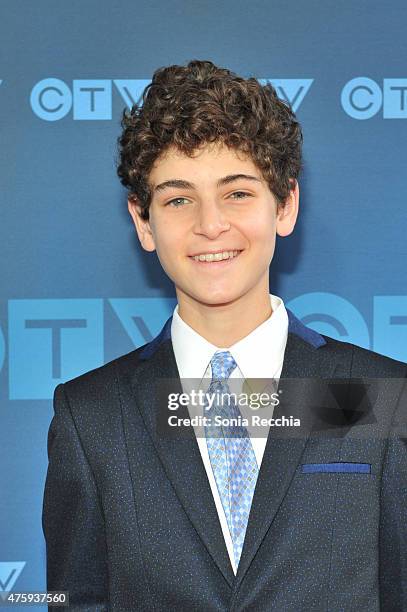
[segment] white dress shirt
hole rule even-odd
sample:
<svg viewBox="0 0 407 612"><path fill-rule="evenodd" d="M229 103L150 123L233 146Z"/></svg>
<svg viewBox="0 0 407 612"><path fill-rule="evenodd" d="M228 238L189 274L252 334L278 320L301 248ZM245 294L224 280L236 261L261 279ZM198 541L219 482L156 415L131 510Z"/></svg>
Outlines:
<svg viewBox="0 0 407 612"><path fill-rule="evenodd" d="M172 343L176 361L184 392L188 392L188 384L191 379L202 381L201 389L207 390L212 377L210 361L217 350L229 350L238 366L231 374L230 379L240 379L234 383L241 389L245 379L274 379L280 377L283 363L288 331L288 316L283 301L279 297L269 294L273 314L244 338L227 348L217 347L209 342L182 320L178 313L178 305L174 308L171 330ZM234 574L236 571L232 541L223 507L218 490L208 452L204 429L197 426L195 430L198 445L211 489ZM259 470L267 440L268 428L263 431L262 437L254 437L252 428L247 426ZM245 406L239 409L245 418ZM268 418L273 414L267 413Z"/></svg>

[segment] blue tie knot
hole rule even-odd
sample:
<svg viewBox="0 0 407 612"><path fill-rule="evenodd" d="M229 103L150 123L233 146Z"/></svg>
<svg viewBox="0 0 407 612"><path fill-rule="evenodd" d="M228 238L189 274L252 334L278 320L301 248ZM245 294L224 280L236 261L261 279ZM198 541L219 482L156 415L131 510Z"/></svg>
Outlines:
<svg viewBox="0 0 407 612"><path fill-rule="evenodd" d="M213 356L210 362L212 370L212 380L224 380L228 379L233 370L237 367L237 364L229 351L217 351Z"/></svg>

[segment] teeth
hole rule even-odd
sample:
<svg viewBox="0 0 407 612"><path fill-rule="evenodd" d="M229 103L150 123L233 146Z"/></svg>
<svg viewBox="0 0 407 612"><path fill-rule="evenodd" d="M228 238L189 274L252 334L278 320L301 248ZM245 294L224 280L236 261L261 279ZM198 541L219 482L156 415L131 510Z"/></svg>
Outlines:
<svg viewBox="0 0 407 612"><path fill-rule="evenodd" d="M240 251L237 250L233 251L228 251L216 253L207 254L203 254L197 255L193 257L196 261L207 261L205 262L219 261L235 257L239 252Z"/></svg>

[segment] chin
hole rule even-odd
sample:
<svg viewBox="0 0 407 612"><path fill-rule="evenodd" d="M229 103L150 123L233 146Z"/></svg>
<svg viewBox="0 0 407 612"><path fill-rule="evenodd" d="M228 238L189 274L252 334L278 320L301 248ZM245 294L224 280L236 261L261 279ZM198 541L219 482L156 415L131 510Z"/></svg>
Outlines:
<svg viewBox="0 0 407 612"><path fill-rule="evenodd" d="M209 291L205 295L201 295L194 298L203 304L211 306L220 306L228 304L237 300L241 296L235 292L225 291L226 292L213 293Z"/></svg>

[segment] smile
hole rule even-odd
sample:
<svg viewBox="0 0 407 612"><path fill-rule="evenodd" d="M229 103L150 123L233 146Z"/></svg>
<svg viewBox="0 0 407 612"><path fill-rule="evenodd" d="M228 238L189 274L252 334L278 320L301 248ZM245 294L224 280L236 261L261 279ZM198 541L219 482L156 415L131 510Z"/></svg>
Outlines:
<svg viewBox="0 0 407 612"><path fill-rule="evenodd" d="M196 261L208 263L215 262L219 262L225 260L233 259L239 255L241 251L237 250L232 251L223 251L215 253L200 254L190 257Z"/></svg>

